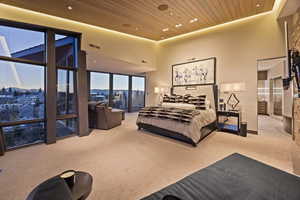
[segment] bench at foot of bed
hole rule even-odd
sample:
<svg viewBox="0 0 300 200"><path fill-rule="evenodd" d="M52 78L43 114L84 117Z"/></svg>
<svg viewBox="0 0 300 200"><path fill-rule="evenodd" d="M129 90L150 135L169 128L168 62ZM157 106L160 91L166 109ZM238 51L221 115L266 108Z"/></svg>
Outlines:
<svg viewBox="0 0 300 200"><path fill-rule="evenodd" d="M167 187L142 199L143 200L161 200L168 195L172 195L181 200L204 200L209 199L218 200L222 200L226 199L231 200L241 200L245 199L250 200L300 200L300 178L252 159L239 154L235 153L213 164L206 168L202 169Z"/></svg>

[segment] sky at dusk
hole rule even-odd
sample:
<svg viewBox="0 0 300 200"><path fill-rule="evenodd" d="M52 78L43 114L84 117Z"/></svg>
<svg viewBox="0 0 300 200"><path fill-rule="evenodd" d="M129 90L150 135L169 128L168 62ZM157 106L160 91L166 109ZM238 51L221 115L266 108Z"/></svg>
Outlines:
<svg viewBox="0 0 300 200"><path fill-rule="evenodd" d="M44 67L34 66L27 64L16 63L5 61L0 61L0 88L6 87L16 87L24 89L35 89L44 88ZM0 55L3 56L11 57L11 54L16 52L36 46L44 43L45 38L45 34L41 32L21 29L4 26L0 26ZM91 78L91 89L109 89L109 75L104 73L92 73ZM114 89L119 90L128 90L128 76L120 75L114 75ZM139 77L133 77L133 90L144 90L144 79ZM62 73L58 73L58 82L62 83L66 80ZM65 86L66 85L58 84L58 91L64 90ZM56 35L55 39L57 40L66 37L61 35Z"/></svg>
<svg viewBox="0 0 300 200"><path fill-rule="evenodd" d="M109 88L109 74L107 73L91 72L91 89L95 89L108 90ZM128 83L129 79L128 76L124 75L114 75L114 81L113 86L115 90L128 90ZM140 91L145 89L144 80L144 78L140 77L133 77L132 80L132 89L134 90L138 90Z"/></svg>

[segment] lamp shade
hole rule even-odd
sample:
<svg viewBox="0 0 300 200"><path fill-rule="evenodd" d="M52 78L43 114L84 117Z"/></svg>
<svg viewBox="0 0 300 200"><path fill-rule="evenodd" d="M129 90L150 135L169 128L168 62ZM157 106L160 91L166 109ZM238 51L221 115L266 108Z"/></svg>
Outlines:
<svg viewBox="0 0 300 200"><path fill-rule="evenodd" d="M221 84L220 90L222 91L220 92L241 92L246 90L246 87L244 82L238 82L234 83L227 83Z"/></svg>
<svg viewBox="0 0 300 200"><path fill-rule="evenodd" d="M160 88L159 87L155 87L154 89L154 93L157 94L161 93L160 92Z"/></svg>
<svg viewBox="0 0 300 200"><path fill-rule="evenodd" d="M246 87L244 82L239 82L241 83L234 83L233 86L233 91L236 92L242 92L246 90Z"/></svg>

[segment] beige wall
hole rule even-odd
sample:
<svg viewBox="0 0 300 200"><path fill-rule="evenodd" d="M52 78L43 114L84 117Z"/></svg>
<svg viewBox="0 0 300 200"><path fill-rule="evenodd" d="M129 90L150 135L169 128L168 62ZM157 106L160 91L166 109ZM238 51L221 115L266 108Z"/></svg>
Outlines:
<svg viewBox="0 0 300 200"><path fill-rule="evenodd" d="M128 35L110 31L97 27L60 18L47 15L5 5L6 4L0 4L0 18L16 21L52 27L62 29L78 32L82 33L82 48L87 51L87 56L93 55L92 62L88 60L88 62L93 63L93 59L97 59L97 55L101 55L131 63L140 65L142 67L149 66L147 67L155 69L156 63L155 50L156 44L152 41L145 39L129 36ZM101 47L100 51L94 49L88 46L90 43L98 45ZM145 64L141 63L142 59L148 62ZM98 62L101 63L101 60Z"/></svg>
<svg viewBox="0 0 300 200"><path fill-rule="evenodd" d="M152 104L155 97L153 93L154 86L170 86L171 82L171 65L177 63L185 62L189 59L195 57L199 59L211 57L217 57L217 80L218 84L225 82L246 81L247 92L238 94L244 111L244 118L248 123L248 129L257 130L257 118L256 113L257 95L256 91L257 85L257 59L264 58L275 57L284 55L283 37L276 21L277 13L262 16L238 23L231 24L225 26L178 39L167 41L157 44L155 42L125 35L88 25L59 18L36 13L0 4L0 18L23 22L31 23L74 31L82 33L82 47L88 54L99 54L127 62L140 65L145 65L152 69L158 68L156 72L147 73L147 104ZM88 46L89 42L100 46L101 50L98 52ZM146 60L147 64L141 64L141 60Z"/></svg>
<svg viewBox="0 0 300 200"><path fill-rule="evenodd" d="M171 65L178 63L187 62L187 59L193 58L202 59L210 57L217 57L217 83L236 82L246 82L247 92L239 93L238 96L241 101L241 105L243 109L243 117L248 123L248 128L252 130L257 130L257 59L276 57L285 55L284 48L284 39L283 34L277 22L275 13L271 14L257 17L238 23L228 25L204 32L199 33L179 39L167 41L160 44L157 51L157 71L148 73L148 87L147 104L153 104L152 97L154 96L152 88L158 85L171 85Z"/></svg>

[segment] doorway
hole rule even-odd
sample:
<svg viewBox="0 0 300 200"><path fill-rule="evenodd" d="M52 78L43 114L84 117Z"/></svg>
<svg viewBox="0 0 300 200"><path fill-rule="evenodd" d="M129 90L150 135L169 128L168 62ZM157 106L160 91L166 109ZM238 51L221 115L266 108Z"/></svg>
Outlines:
<svg viewBox="0 0 300 200"><path fill-rule="evenodd" d="M273 58L258 60L257 67L257 78L258 76L257 85L257 99L258 129L258 133L265 136L278 137L291 137L292 102L292 98L291 89L283 88L283 77L285 77L286 69L286 57L280 57L278 58Z"/></svg>

